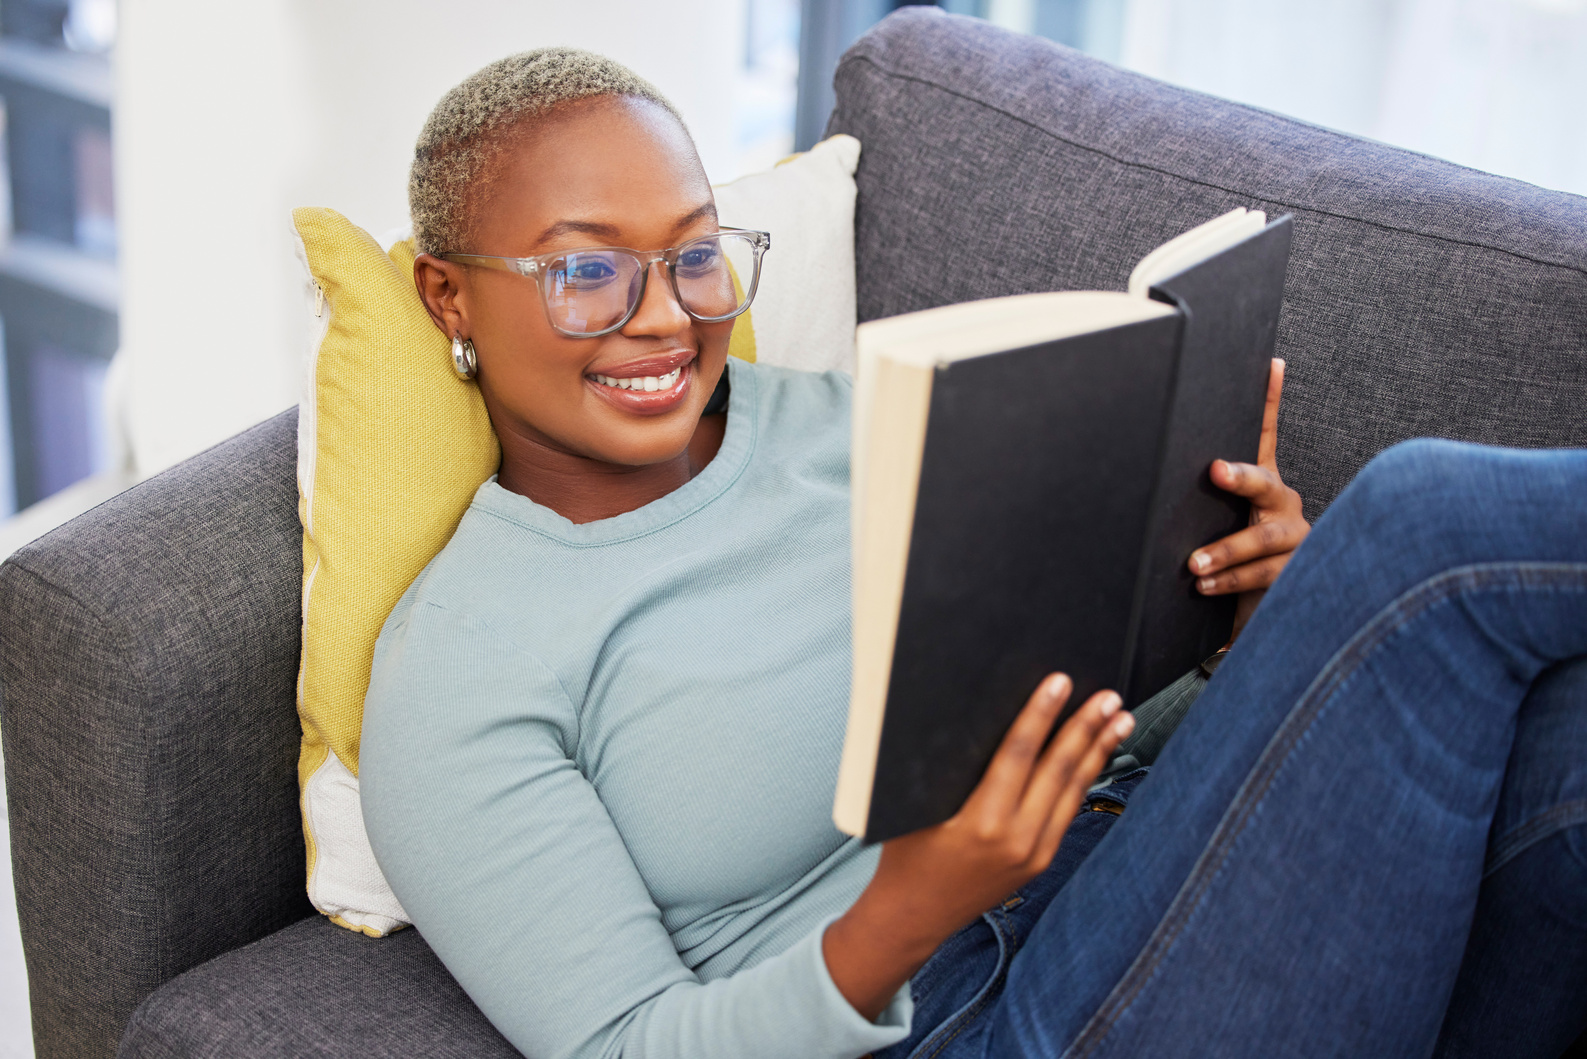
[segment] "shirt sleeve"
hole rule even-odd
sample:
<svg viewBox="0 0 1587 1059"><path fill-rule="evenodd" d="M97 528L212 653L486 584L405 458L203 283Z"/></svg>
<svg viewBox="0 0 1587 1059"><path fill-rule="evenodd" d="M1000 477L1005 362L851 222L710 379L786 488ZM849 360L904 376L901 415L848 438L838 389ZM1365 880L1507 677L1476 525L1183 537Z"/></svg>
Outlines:
<svg viewBox="0 0 1587 1059"><path fill-rule="evenodd" d="M598 795L574 764L579 716L554 673L532 656L504 644L477 620L420 602L380 638L366 704L360 758L361 799L368 836L381 870L418 929L474 1002L517 1049L543 1059L614 1057L641 1059L853 1059L905 1037L911 1012L906 989L874 1024L857 1014L832 983L822 955L820 927L785 952L729 977L703 984L680 960L653 901Z"/></svg>

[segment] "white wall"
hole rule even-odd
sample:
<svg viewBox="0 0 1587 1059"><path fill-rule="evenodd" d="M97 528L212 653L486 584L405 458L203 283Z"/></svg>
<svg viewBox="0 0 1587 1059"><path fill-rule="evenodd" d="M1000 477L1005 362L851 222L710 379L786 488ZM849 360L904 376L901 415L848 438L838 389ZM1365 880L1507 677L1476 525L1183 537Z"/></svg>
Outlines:
<svg viewBox="0 0 1587 1059"><path fill-rule="evenodd" d="M581 4L540 0L229 0L123 0L117 49L116 170L123 284L122 346L130 371L128 421L138 471L159 470L297 401L302 337L297 266L292 257L289 210L296 205L330 205L376 234L406 222L405 184L411 146L424 119L442 92L482 65L513 52L557 43L590 48L627 63L659 86L684 113L712 176L728 176L734 164L732 87L743 48L742 4L733 0L612 0Z"/></svg>

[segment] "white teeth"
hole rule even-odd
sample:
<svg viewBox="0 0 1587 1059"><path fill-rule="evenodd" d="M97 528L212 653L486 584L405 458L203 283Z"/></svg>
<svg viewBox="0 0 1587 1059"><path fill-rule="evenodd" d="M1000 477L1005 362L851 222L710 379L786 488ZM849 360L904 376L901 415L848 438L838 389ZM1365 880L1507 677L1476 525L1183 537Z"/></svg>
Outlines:
<svg viewBox="0 0 1587 1059"><path fill-rule="evenodd" d="M592 377L600 384L618 389L648 392L656 392L671 389L681 378L681 366L662 376L654 376L619 378L597 374Z"/></svg>

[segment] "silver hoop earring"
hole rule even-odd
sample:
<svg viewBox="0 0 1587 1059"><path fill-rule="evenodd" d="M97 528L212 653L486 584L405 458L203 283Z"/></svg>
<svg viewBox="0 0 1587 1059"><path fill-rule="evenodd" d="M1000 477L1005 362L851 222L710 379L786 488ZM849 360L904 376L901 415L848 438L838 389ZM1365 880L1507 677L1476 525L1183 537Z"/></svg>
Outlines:
<svg viewBox="0 0 1587 1059"><path fill-rule="evenodd" d="M451 350L454 368L459 378L467 380L475 377L478 369L477 356L473 343L469 340L464 340L459 335L454 335L451 342Z"/></svg>

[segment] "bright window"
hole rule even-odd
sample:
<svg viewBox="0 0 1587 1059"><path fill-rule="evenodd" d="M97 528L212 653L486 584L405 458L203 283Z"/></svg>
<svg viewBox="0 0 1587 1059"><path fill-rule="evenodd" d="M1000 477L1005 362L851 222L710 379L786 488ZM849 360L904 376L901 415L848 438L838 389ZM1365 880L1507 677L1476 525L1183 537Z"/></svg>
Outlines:
<svg viewBox="0 0 1587 1059"><path fill-rule="evenodd" d="M1021 31L1042 35L1158 79L1554 189L1587 195L1587 13L1587 0L941 0L941 7ZM899 5L895 0L803 0L801 97L800 140L810 140L824 123L831 98L818 99L840 52L866 27Z"/></svg>

